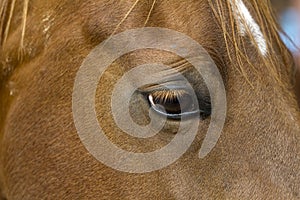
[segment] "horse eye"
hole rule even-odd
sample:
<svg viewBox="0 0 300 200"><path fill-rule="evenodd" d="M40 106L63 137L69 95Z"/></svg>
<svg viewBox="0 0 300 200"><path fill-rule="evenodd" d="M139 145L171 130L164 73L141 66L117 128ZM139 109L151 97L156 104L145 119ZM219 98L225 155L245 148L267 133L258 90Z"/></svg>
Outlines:
<svg viewBox="0 0 300 200"><path fill-rule="evenodd" d="M148 100L150 105L153 110L159 114L163 115L170 119L180 119L183 117L189 117L197 115L199 116L200 112L200 110L196 107L197 103L190 93L184 90L160 90L162 91L157 91L149 93L148 96Z"/></svg>

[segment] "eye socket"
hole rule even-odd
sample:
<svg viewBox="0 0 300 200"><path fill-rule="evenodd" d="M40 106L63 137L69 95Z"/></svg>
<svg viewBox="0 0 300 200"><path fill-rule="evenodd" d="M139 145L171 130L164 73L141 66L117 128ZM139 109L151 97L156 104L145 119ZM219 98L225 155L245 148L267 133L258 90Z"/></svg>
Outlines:
<svg viewBox="0 0 300 200"><path fill-rule="evenodd" d="M147 97L150 105L153 110L159 114L163 115L170 119L180 119L183 117L190 117L200 115L201 111L201 110L197 108L197 101L193 98L191 93L186 90L182 89L176 89L172 90L160 90L151 92L147 94Z"/></svg>

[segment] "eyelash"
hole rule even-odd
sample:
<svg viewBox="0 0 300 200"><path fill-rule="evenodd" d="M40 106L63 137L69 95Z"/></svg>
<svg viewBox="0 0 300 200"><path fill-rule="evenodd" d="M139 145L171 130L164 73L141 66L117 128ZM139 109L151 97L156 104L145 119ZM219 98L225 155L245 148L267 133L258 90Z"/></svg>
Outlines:
<svg viewBox="0 0 300 200"><path fill-rule="evenodd" d="M158 90L160 91L155 91L151 93L151 94L155 101L156 100L160 100L158 101L164 103L173 101L179 98L181 98L185 95L188 95L187 91L183 90Z"/></svg>

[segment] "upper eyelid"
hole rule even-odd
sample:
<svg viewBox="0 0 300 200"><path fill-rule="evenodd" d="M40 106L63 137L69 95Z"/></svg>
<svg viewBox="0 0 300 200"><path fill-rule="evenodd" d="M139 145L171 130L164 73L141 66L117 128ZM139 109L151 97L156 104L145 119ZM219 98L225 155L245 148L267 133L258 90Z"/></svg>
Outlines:
<svg viewBox="0 0 300 200"><path fill-rule="evenodd" d="M138 91L142 93L148 93L157 91L162 90L184 90L188 91L193 90L190 86L189 88L188 82L187 84L186 81L178 80L174 81L161 83L153 84L151 84L147 85L140 88L138 88Z"/></svg>

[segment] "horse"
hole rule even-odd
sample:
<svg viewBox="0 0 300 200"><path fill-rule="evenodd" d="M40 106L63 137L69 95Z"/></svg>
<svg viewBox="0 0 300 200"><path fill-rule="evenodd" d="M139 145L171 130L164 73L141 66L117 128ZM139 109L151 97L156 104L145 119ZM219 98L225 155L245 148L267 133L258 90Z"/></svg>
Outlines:
<svg viewBox="0 0 300 200"><path fill-rule="evenodd" d="M1 101L0 136L0 190L2 199L300 199L300 181L300 114L295 91L295 66L291 55L279 37L280 28L277 23L269 2L265 0L192 0L181 1L141 0L118 1L114 0L50 0L46 1L30 0L19 1L13 0L1 0L0 18L0 64ZM77 133L72 110L72 94L77 73L84 60L96 46L122 32L143 27L158 27L176 31L191 38L202 46L214 62L222 78L226 92L226 119L221 135L215 146L208 155L202 158L198 156L200 146L205 139L205 134L209 128L214 110L212 99L208 91L209 87L186 59L171 52L147 48L129 52L115 60L105 71L99 81L95 94L95 110L97 119L108 139L120 148L129 151L143 153L162 148L175 138L181 119L173 118L174 114L182 114L181 105L188 107L192 104L186 91L176 84L174 88L162 89L152 86L144 93L137 91L131 96L130 107L131 118L138 124L146 126L149 122L149 108L159 104L165 107L162 114L156 117L164 117L165 124L158 134L149 138L134 138L120 130L114 121L111 110L111 98L114 86L123 74L141 65L149 63L162 63L181 72L192 85L199 101L198 107L205 112L184 121L195 120L199 125L197 133L192 143L184 154L174 162L160 169L143 173L131 173L117 170L97 160L88 150ZM156 40L155 36L147 35L152 40ZM133 163L138 166L144 163ZM178 100L182 102L178 108ZM144 74L145 79L150 74ZM117 113L122 117L123 113Z"/></svg>

